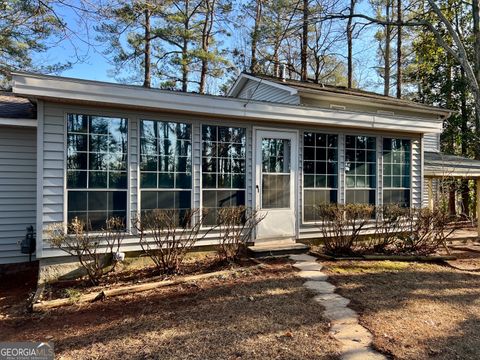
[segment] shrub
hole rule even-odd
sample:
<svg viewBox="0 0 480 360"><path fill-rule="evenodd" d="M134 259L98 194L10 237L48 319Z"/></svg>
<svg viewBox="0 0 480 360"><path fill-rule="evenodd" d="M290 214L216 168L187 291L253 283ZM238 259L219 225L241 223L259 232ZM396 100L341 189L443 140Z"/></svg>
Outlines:
<svg viewBox="0 0 480 360"><path fill-rule="evenodd" d="M411 214L410 209L394 204L390 204L388 205L384 205L379 211L377 207L376 215L375 228L373 235L369 237L369 241L366 242L364 250L368 252L380 253L393 252L395 251L395 245L398 238L399 234L406 231L409 217Z"/></svg>
<svg viewBox="0 0 480 360"><path fill-rule="evenodd" d="M47 240L51 246L62 250L71 255L76 257L81 265L84 269L90 281L94 285L98 285L101 278L105 275L115 270L117 263L117 259L115 255L119 250L125 234L125 225L122 218L112 217L106 221L105 225L100 233L91 233L90 226L75 217L67 227L67 232L65 232L63 224L54 224L46 230Z"/></svg>
<svg viewBox="0 0 480 360"><path fill-rule="evenodd" d="M149 212L143 213L141 217L134 220L133 223L138 232L140 244L145 254L151 258L158 270L162 273L170 274L178 272L186 254L194 245L199 240L203 239L213 228L211 227L201 234L200 231L206 215L197 209L191 209L183 211L179 210L172 210L156 209Z"/></svg>
<svg viewBox="0 0 480 360"><path fill-rule="evenodd" d="M373 206L361 204L349 204L345 205L335 204L321 205L317 207L319 221L319 225L323 235L325 253L335 255L348 255L353 254L360 240L362 231L371 220L375 213L375 209Z"/></svg>
<svg viewBox="0 0 480 360"><path fill-rule="evenodd" d="M443 246L448 250L446 240L451 233L457 228L457 222L451 220L448 213L445 209L439 208L432 210L425 208L419 209L411 209L407 222L407 230L399 235L396 244L397 251L404 253L411 253L421 255L428 255L433 253Z"/></svg>
<svg viewBox="0 0 480 360"><path fill-rule="evenodd" d="M258 211L247 208L243 206L236 207L228 207L219 209L218 219L220 234L220 244L217 252L220 258L220 259L229 261L238 259L244 249L246 244L251 238L251 236L256 226L265 218L266 214L260 215Z"/></svg>

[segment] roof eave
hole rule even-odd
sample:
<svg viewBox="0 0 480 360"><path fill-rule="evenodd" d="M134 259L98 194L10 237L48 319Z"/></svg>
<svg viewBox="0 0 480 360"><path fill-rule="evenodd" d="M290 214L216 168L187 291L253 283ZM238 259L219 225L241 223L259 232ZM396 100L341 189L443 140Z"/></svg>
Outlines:
<svg viewBox="0 0 480 360"><path fill-rule="evenodd" d="M420 121L415 117L397 116L393 117L385 115L364 113L352 111L342 111L284 104L254 101L232 98L166 91L86 80L72 79L17 72L12 74L14 93L29 97L67 103L95 104L105 106L137 108L152 111L164 111L221 118L243 119L253 122L271 122L289 124L295 123L311 126L322 126L390 131L406 133L440 133L442 129L442 122L437 119Z"/></svg>
<svg viewBox="0 0 480 360"><path fill-rule="evenodd" d="M432 114L446 118L456 111L445 109L443 109L431 106L424 106L420 104L412 103L411 104L405 103L400 104L394 100L386 98L384 99L352 94L345 94L326 90L324 91L320 90L298 89L299 96L304 96L312 98L332 99L333 100L338 99L339 97L350 103L364 105L366 99L385 108L395 110L406 110L422 114Z"/></svg>

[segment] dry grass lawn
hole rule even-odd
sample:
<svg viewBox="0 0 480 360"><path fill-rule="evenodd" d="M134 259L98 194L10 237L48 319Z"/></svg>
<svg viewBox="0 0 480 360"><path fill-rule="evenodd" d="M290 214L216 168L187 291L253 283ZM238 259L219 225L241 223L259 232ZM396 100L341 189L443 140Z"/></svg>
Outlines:
<svg viewBox="0 0 480 360"><path fill-rule="evenodd" d="M147 358L168 359L328 359L337 358L335 341L328 336L328 325L322 317L322 308L312 300L312 295L302 287L303 281L295 276L295 271L289 262L283 260L271 263L268 269L258 269L241 272L232 277L206 280L195 283L110 299L87 305L74 305L42 315L9 312L10 308L0 310L4 314L0 319L0 332L2 341L24 340L53 341L59 358L72 359L143 359Z"/></svg>
<svg viewBox="0 0 480 360"><path fill-rule="evenodd" d="M360 313L360 322L374 334L374 346L383 352L397 359L480 359L480 274L456 270L445 266L429 264L394 262L339 261L326 263L331 282L339 287L338 292L351 300L351 307Z"/></svg>

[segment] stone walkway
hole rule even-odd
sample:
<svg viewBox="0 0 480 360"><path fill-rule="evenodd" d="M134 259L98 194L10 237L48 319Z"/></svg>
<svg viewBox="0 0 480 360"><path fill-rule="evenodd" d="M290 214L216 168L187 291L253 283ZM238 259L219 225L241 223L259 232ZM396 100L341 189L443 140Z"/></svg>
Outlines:
<svg viewBox="0 0 480 360"><path fill-rule="evenodd" d="M324 315L331 323L330 333L341 345L340 351L341 359L348 360L384 360L388 358L371 348L372 338L372 334L358 322L358 313L347 307L349 300L335 293L335 286L327 282L328 277L325 273L321 272L322 265L316 261L315 257L308 255L291 255L289 258L295 261L294 267L300 270L298 275L306 280L304 286L317 294L313 299L325 307L325 311Z"/></svg>

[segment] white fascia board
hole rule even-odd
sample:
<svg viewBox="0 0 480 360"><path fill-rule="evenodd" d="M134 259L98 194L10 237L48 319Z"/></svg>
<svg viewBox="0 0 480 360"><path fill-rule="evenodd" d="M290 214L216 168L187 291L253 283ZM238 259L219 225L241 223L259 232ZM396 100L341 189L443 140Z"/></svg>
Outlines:
<svg viewBox="0 0 480 360"><path fill-rule="evenodd" d="M306 90L300 90L299 93L300 97L303 97L316 100L321 100L334 103L340 99L341 99L348 104L357 105L372 105L369 103L372 103L379 107L391 110L403 110L410 111L414 113L427 114L434 116L441 116L446 118L451 115L455 111L432 107L409 106L408 104L395 104L389 103L389 99L377 99L369 97L362 98L361 95L335 93L333 94L326 91L319 94L318 92L312 93L312 91Z"/></svg>
<svg viewBox="0 0 480 360"><path fill-rule="evenodd" d="M29 119L9 118L0 118L0 126L8 126L29 127L37 127L37 120L35 119Z"/></svg>
<svg viewBox="0 0 480 360"><path fill-rule="evenodd" d="M442 123L440 119L425 120L412 117L391 116L347 111L342 111L301 106L247 100L152 89L93 81L72 79L42 75L19 73L13 73L13 92L22 96L73 103L80 103L139 108L155 111L164 111L248 120L255 123L272 122L315 126L322 125L363 129L390 130L409 133L442 133Z"/></svg>
<svg viewBox="0 0 480 360"><path fill-rule="evenodd" d="M240 91L247 80L250 80L268 85L288 92L292 95L298 94L298 90L287 85L283 85L276 82L270 81L266 79L257 77L242 73L239 76L232 87L228 92L227 96L236 97Z"/></svg>

